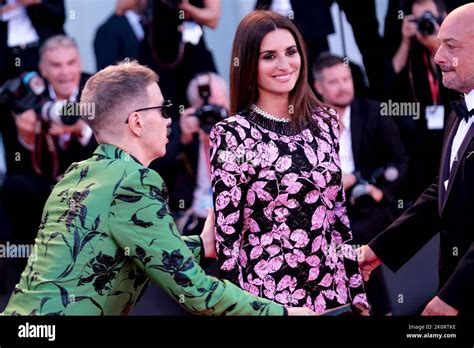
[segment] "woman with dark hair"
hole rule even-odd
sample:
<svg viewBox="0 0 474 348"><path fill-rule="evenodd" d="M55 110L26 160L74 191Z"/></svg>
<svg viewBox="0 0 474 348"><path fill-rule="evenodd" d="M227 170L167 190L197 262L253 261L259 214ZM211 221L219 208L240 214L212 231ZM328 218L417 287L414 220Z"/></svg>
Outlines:
<svg viewBox="0 0 474 348"><path fill-rule="evenodd" d="M301 35L289 19L270 11L257 11L249 14L241 21L234 39L230 78L231 98L231 117L217 124L211 134L211 169L216 217L216 238L220 276L230 280L251 293L271 299L288 307L305 305L319 313L348 303L368 307L354 249L349 245L352 238L346 211L338 151L338 123L334 111L328 109L316 98L307 82L308 63Z"/></svg>

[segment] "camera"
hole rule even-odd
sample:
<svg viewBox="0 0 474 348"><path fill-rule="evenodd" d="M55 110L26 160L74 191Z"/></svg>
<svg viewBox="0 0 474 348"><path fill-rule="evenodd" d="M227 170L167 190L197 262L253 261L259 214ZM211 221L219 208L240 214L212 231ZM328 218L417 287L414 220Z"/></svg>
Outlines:
<svg viewBox="0 0 474 348"><path fill-rule="evenodd" d="M162 3L169 7L173 9L177 9L181 3L183 1L181 0L162 0Z"/></svg>
<svg viewBox="0 0 474 348"><path fill-rule="evenodd" d="M416 18L410 21L416 23L418 28L419 33L424 36L429 36L435 34L436 30L436 24L440 25L442 22L442 17L436 17L432 12L428 11L426 11L421 16Z"/></svg>
<svg viewBox="0 0 474 348"><path fill-rule="evenodd" d="M203 83L202 79L200 79L198 89L199 87L199 95L204 101L203 105L198 109L196 111L195 116L199 119L200 123L200 127L205 133L210 134L212 127L217 123L228 116L228 112L226 108L218 105L210 104L209 101L211 94L209 83L209 79L207 82Z"/></svg>
<svg viewBox="0 0 474 348"><path fill-rule="evenodd" d="M351 205L356 206L366 206L373 205L375 202L369 192L367 188L368 184L376 185L380 185L383 181L388 182L393 182L398 179L399 175L397 168L391 165L387 165L389 166L379 168L373 172L368 180L364 179L359 171L354 172L356 179L356 183L353 187L350 194L350 200Z"/></svg>
<svg viewBox="0 0 474 348"><path fill-rule="evenodd" d="M70 109L70 102L57 101L53 101L48 98L45 93L46 89L46 85L44 79L35 71L22 73L19 77L6 81L0 88L0 103L5 104L16 114L20 114L30 109L34 109L39 118L48 123L61 123L65 125L73 125L80 119L79 115L69 115L64 111Z"/></svg>

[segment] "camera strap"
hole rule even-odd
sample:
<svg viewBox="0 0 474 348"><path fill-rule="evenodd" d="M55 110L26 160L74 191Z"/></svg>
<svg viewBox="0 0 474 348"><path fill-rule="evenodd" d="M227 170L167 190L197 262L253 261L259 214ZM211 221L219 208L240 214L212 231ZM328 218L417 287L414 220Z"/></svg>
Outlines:
<svg viewBox="0 0 474 348"><path fill-rule="evenodd" d="M47 125L44 121L37 119L35 126L35 138L34 147L31 153L32 155L32 165L35 172L39 175L48 177L56 180L59 170L59 164L58 153L56 145L53 136L47 132ZM51 171L48 173L44 172L42 168L42 163L44 147L44 140L46 143L46 149L49 155Z"/></svg>
<svg viewBox="0 0 474 348"><path fill-rule="evenodd" d="M428 59L426 51L423 56L425 65L427 72L428 80L431 94L433 103L435 105L439 105L440 103L439 82L439 81L434 75L431 68Z"/></svg>

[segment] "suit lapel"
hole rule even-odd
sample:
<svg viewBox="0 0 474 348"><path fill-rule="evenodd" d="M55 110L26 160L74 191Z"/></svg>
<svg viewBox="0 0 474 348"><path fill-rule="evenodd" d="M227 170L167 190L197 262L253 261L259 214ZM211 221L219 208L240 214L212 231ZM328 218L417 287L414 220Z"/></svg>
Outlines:
<svg viewBox="0 0 474 348"><path fill-rule="evenodd" d="M449 129L447 138L442 149L440 168L438 188L438 206L440 216L441 213L446 192L444 184L444 181L448 179L449 175L449 170L451 150L451 146L453 142L460 121L458 117L454 114L453 120Z"/></svg>
<svg viewBox="0 0 474 348"><path fill-rule="evenodd" d="M446 193L443 197L441 211L441 213L444 209L450 193L452 189L456 176L458 170L461 162L466 151L474 136L474 128L472 124L471 124L470 128L467 133L460 146L449 175L449 181ZM450 157L450 153L448 158L447 156L448 166L449 166ZM454 123L459 126L459 119ZM450 148L452 144L452 140L449 144ZM452 128L457 130L457 126Z"/></svg>

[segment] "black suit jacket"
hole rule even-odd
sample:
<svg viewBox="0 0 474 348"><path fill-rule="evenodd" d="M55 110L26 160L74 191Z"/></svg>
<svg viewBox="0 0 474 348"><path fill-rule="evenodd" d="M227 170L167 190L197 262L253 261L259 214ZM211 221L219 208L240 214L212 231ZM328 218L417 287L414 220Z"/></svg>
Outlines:
<svg viewBox="0 0 474 348"><path fill-rule="evenodd" d="M445 128L440 175L432 184L404 214L369 244L378 257L393 271L397 270L437 233L440 232L439 290L438 295L442 300L459 310L461 314L474 315L474 179L474 127L471 127L459 150L457 159L453 164L450 173L448 191L444 191L443 176L449 163L451 146L460 121L454 110L450 115ZM457 106L452 106L455 111Z"/></svg>
<svg viewBox="0 0 474 348"><path fill-rule="evenodd" d="M63 28L65 20L65 11L64 0L43 0L41 4L33 5L27 7L27 13L39 37L39 43L41 44L51 36L60 34L64 34ZM4 59L7 48L8 22L0 22L0 69L4 69L6 63ZM0 0L1 5L5 0Z"/></svg>
<svg viewBox="0 0 474 348"><path fill-rule="evenodd" d="M302 34L305 40L309 40L325 38L330 34L334 33L334 29L330 9L333 0L314 0L310 1L304 0L291 0L291 4L294 15L294 22L298 27ZM257 0L256 7L254 8L268 10L272 4L272 0Z"/></svg>
<svg viewBox="0 0 474 348"><path fill-rule="evenodd" d="M140 46L140 42L136 36L130 24L125 16L118 16L113 14L97 30L94 42L94 48L97 66L97 70L100 70L108 66L126 58L138 58Z"/></svg>
<svg viewBox="0 0 474 348"><path fill-rule="evenodd" d="M393 165L399 171L399 179L394 182L383 182L379 187L383 192L389 202L393 199L407 171L408 163L408 158L396 125L389 117L384 117L380 115L380 103L362 98L355 98L351 105L351 128L352 150L354 158L355 169L359 171L365 179L369 179L375 170L384 167L388 164Z"/></svg>

